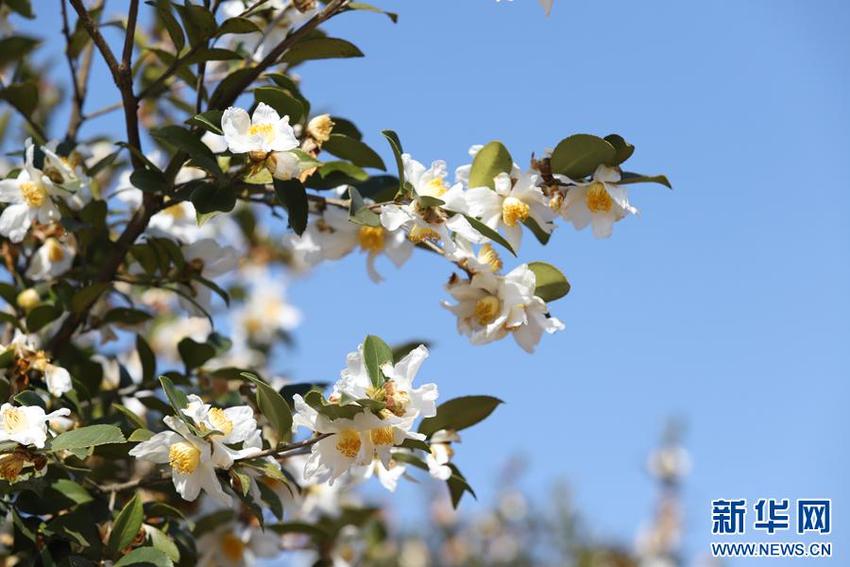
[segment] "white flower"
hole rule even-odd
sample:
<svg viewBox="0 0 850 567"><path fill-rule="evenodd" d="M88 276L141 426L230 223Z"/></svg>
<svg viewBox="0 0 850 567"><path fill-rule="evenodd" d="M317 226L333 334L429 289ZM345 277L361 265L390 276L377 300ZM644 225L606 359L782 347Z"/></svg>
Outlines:
<svg viewBox="0 0 850 567"><path fill-rule="evenodd" d="M72 382L69 372L62 367L52 364L46 353L38 347L39 340L36 335L26 335L17 331L9 348L14 349L16 357L27 362L30 368L41 372L50 394L56 397L60 397L72 389Z"/></svg>
<svg viewBox="0 0 850 567"><path fill-rule="evenodd" d="M229 272L238 267L239 259L239 252L233 246L221 246L212 238L203 238L182 248L184 258L188 266L198 275L206 279L211 279ZM211 290L205 285L193 282L180 284L180 288L193 299L195 303L180 295L180 304L193 315L204 314L199 308L209 311L211 299Z"/></svg>
<svg viewBox="0 0 850 567"><path fill-rule="evenodd" d="M426 463L428 466L431 476L440 480L447 480L452 476L453 472L451 468L448 464L455 453L450 443L461 441L459 435L453 431L441 430L434 433L430 440L430 451L426 458Z"/></svg>
<svg viewBox="0 0 850 567"><path fill-rule="evenodd" d="M427 169L419 162L413 159L407 154L403 154L402 159L404 164L405 178L414 189L415 196L410 203L399 205L394 203L383 205L380 214L381 223L387 230L395 231L403 228L412 242L417 243L427 240L434 242L441 242L448 253L454 250L454 232L467 239L481 239L479 235L462 215L455 215L449 218L447 212L466 212L467 205L462 184L457 183L450 188L444 183L447 172L446 164L442 161L436 161ZM443 204L435 207L422 198L442 200Z"/></svg>
<svg viewBox="0 0 850 567"><path fill-rule="evenodd" d="M266 271L253 270L246 271L245 275L252 284L245 307L233 315L239 326L240 332L244 331L247 337L262 344L270 344L275 341L279 333L293 330L301 321L301 312L286 301L286 288L279 278L274 280Z"/></svg>
<svg viewBox="0 0 850 567"><path fill-rule="evenodd" d="M470 215L478 218L490 228L500 231L515 251L519 250L522 236L522 223L531 217L547 234L555 228L552 222L555 214L549 206L548 200L538 185L539 175L532 173L520 173L514 168L515 181L508 173L500 173L494 180L494 190L487 187L471 188L465 193Z"/></svg>
<svg viewBox="0 0 850 567"><path fill-rule="evenodd" d="M159 464L168 463L171 468L173 484L180 496L187 501L195 501L202 489L224 505L230 505L232 500L224 491L216 475L215 468L229 468L232 463L230 456L220 451L212 451L210 443L191 433L184 422L174 416L165 416L164 421L171 430L158 433L137 445L128 452L131 456Z"/></svg>
<svg viewBox="0 0 850 567"><path fill-rule="evenodd" d="M209 404L204 403L202 399L196 395L188 395L188 406L181 411L186 415L191 418L202 432L219 431L219 433L209 435L205 438L212 444L214 460L220 463L229 463L218 465L228 469L234 460L247 457L260 452L261 448L260 432L251 407L246 405L230 407L224 409L213 407ZM232 448L239 443L243 444L241 449Z"/></svg>
<svg viewBox="0 0 850 567"><path fill-rule="evenodd" d="M54 237L48 237L35 253L26 272L27 277L36 281L52 279L64 273L71 267L76 252L72 237L68 237L64 242Z"/></svg>
<svg viewBox="0 0 850 567"><path fill-rule="evenodd" d="M259 558L271 558L277 556L283 547L281 537L272 530L265 531L253 526L241 526L232 522L206 533L198 539L197 546L200 553L198 560L198 567L242 567L248 565L254 565Z"/></svg>
<svg viewBox="0 0 850 567"><path fill-rule="evenodd" d="M71 411L65 407L48 414L39 406L14 406L5 402L0 408L0 441L14 441L23 445L33 445L37 448L44 448L47 438L47 422L52 419L69 415Z"/></svg>
<svg viewBox="0 0 850 567"><path fill-rule="evenodd" d="M394 492L397 487L399 479L404 475L406 469L405 465L392 459L386 466L380 459L376 459L368 465L361 467L354 467L351 472L353 476L364 479L368 479L376 475L381 485L389 491Z"/></svg>
<svg viewBox="0 0 850 567"><path fill-rule="evenodd" d="M26 163L16 179L6 179L0 180L0 202L8 204L0 216L0 234L7 237L13 242L21 242L26 235L33 222L47 224L60 219L60 213L52 198L57 195L57 188L52 181L33 165L33 156L34 148L28 139L26 150Z"/></svg>
<svg viewBox="0 0 850 567"><path fill-rule="evenodd" d="M387 363L380 368L387 379L382 387L377 389L373 387L366 368L362 343L357 351L347 355L347 368L342 371L339 379L335 385L331 398L350 399L370 398L385 403L388 411L397 417L401 418L408 431L417 417L433 417L436 413L436 400L438 396L437 384L429 383L413 389L412 383L420 367L429 354L428 349L423 345L418 346L395 364ZM419 433L405 432L407 436L418 439L425 439Z"/></svg>
<svg viewBox="0 0 850 567"><path fill-rule="evenodd" d="M560 211L563 218L571 222L578 231L591 224L594 236L598 238L607 238L612 234L613 224L629 214L637 214L638 210L629 204L626 188L617 184L621 178L620 172L615 168L599 165L593 175L593 180L589 183L580 183L567 189ZM563 180L563 176L557 176Z"/></svg>
<svg viewBox="0 0 850 567"><path fill-rule="evenodd" d="M474 249L475 241L471 241L465 238L456 236L455 241L455 245L451 251L446 251L446 258L474 272L486 271L491 272L498 272L502 269L503 265L502 261L498 253L489 242L480 246L477 252Z"/></svg>
<svg viewBox="0 0 850 567"><path fill-rule="evenodd" d="M332 260L342 258L358 247L367 253L367 270L371 279L376 282L383 281L375 268L375 259L383 253L398 267L402 266L412 254L413 246L402 230L391 231L381 226L375 227L350 223L348 211L337 207L330 207L325 210L322 218L317 221L312 235L321 251L321 259Z"/></svg>
<svg viewBox="0 0 850 567"><path fill-rule="evenodd" d="M237 153L259 152L263 153L287 151L298 147L298 142L290 125L288 115L281 118L275 110L264 103L259 103L250 119L245 109L230 107L224 111L222 118L222 128L225 139L231 152Z"/></svg>
<svg viewBox="0 0 850 567"><path fill-rule="evenodd" d="M298 157L293 153L286 150L281 152L275 152L270 155L265 162L267 167L274 178L282 180L288 180L298 176L301 172L301 163Z"/></svg>
<svg viewBox="0 0 850 567"><path fill-rule="evenodd" d="M367 411L360 412L350 419L342 418L331 420L307 404L301 396L296 394L293 399L296 412L293 417L294 427L302 426L321 434L327 433L332 434L312 445L310 456L305 466L304 478L309 481L332 483L354 466L365 466L370 464L377 457L387 463L390 459L390 448L401 443L405 437L405 431L398 426L402 424L402 420L392 415L382 419Z"/></svg>
<svg viewBox="0 0 850 567"><path fill-rule="evenodd" d="M482 344L501 339L510 333L521 347L528 352L533 352L544 331L551 334L564 328L558 319L548 316L548 308L542 299L534 295L536 276L524 263L504 276L483 272L474 274L470 280L462 280L453 276L446 288L457 302L453 305L446 302L442 304L458 317L458 331L470 337L472 344Z"/></svg>

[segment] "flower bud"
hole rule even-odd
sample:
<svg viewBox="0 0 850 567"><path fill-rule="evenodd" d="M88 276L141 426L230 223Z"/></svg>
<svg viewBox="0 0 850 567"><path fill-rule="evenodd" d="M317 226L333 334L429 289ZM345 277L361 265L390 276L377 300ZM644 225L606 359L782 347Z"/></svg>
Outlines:
<svg viewBox="0 0 850 567"><path fill-rule="evenodd" d="M273 177L280 180L288 180L297 176L300 172L300 164L297 156L290 152L275 152L269 156L265 163L266 167Z"/></svg>
<svg viewBox="0 0 850 567"><path fill-rule="evenodd" d="M0 479L10 482L14 482L19 476L23 468L25 460L21 454L15 452L6 454L0 455Z"/></svg>
<svg viewBox="0 0 850 567"><path fill-rule="evenodd" d="M330 118L329 114L322 114L311 119L307 126L307 134L320 144L326 142L329 138L335 124Z"/></svg>
<svg viewBox="0 0 850 567"><path fill-rule="evenodd" d="M299 12L303 13L313 9L316 7L316 0L293 0L293 4Z"/></svg>
<svg viewBox="0 0 850 567"><path fill-rule="evenodd" d="M16 300L18 306L22 308L27 313L39 305L41 301L38 293L35 289L29 288L19 293Z"/></svg>

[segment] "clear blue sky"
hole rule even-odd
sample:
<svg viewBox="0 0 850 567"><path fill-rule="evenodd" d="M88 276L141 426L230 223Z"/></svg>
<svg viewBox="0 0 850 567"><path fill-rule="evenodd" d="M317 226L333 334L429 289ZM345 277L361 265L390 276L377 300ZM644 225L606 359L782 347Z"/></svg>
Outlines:
<svg viewBox="0 0 850 567"><path fill-rule="evenodd" d="M397 129L407 150L420 160L446 159L452 168L465 160L468 145L501 138L521 163L572 132L619 133L638 147L629 167L645 173L667 172L676 189L635 185L631 198L642 214L618 224L612 239L601 241L562 225L548 248L528 246L522 256L559 265L574 284L571 294L551 307L568 329L544 340L533 357L508 342L475 348L455 333L453 316L438 307L449 268L436 258L419 254L401 272L382 265L387 282L370 284L359 255L326 267L294 285L292 298L306 314L294 355L280 364L303 379L333 379L350 349L369 332L397 342L420 336L435 343L421 376L439 382L443 398L472 393L491 393L507 401L490 420L467 432L456 459L486 504L493 492L494 473L508 454L521 453L531 462L525 487L542 499L554 480L567 479L596 534L631 542L636 528L652 512L653 486L642 467L669 416L683 417L694 468L687 482L685 551L690 557L706 553L710 534L709 501L721 497L832 497L836 565L850 559L848 426L850 310L850 186L847 162L850 151L850 4L841 1L597 2L558 0L548 20L534 0L498 4L491 0L375 2L401 13L398 25L372 14L348 14L329 26L333 34L355 41L367 59L309 63L302 72L315 111L325 110L357 120L368 141L387 156L379 130ZM116 100L105 88L94 90L90 109ZM418 504L419 488L403 488L401 498Z"/></svg>

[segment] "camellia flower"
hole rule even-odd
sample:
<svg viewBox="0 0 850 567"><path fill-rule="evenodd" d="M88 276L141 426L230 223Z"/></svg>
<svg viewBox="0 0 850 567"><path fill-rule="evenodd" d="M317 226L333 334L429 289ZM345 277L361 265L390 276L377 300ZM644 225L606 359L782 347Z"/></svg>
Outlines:
<svg viewBox="0 0 850 567"><path fill-rule="evenodd" d="M16 178L0 180L0 202L9 203L0 216L0 234L7 237L13 242L21 242L34 221L44 224L59 220L61 215L53 200L58 190L52 180L33 165L33 157L34 147L29 139L25 151L26 158L25 165Z"/></svg>
<svg viewBox="0 0 850 567"><path fill-rule="evenodd" d="M293 418L293 427L303 426L319 434L333 434L312 445L310 456L305 466L304 476L307 481L332 483L354 466L369 466L377 457L389 463L389 448L402 443L406 435L400 425L405 425L405 421L393 415L381 418L366 410L357 414L352 418L339 418L332 421L307 404L301 396L297 394L293 398L295 410Z"/></svg>
<svg viewBox="0 0 850 567"><path fill-rule="evenodd" d="M477 239L481 237L461 214L449 217L450 212L465 212L467 207L462 184L458 183L449 188L445 181L447 170L445 162L436 160L427 170L420 162L412 159L408 154L403 154L402 158L404 165L405 179L414 189L415 195L411 202L403 205L387 204L382 206L380 216L382 225L388 230L393 231L404 229L412 242L417 243L427 240L434 242L442 242L445 250L451 252L454 248L453 232L467 239ZM439 199L443 204L435 206L425 200Z"/></svg>
<svg viewBox="0 0 850 567"><path fill-rule="evenodd" d="M0 441L13 441L25 445L33 445L37 448L43 448L46 442L48 430L47 423L50 419L70 415L70 409L62 408L48 414L39 405L29 406L15 406L5 402L0 408Z"/></svg>
<svg viewBox="0 0 850 567"><path fill-rule="evenodd" d="M382 486L390 492L394 492L397 488L399 479L403 476L407 467L403 464L391 459L386 466L380 459L375 459L371 464L364 467L354 467L351 472L354 477L361 478L365 480L371 478L373 475L377 477Z"/></svg>
<svg viewBox="0 0 850 567"><path fill-rule="evenodd" d="M554 229L553 219L555 215L549 205L548 200L538 185L539 175L532 173L518 173L515 168L515 179L506 173L499 174L494 180L494 190L487 187L471 188L465 193L470 215L478 218L490 228L500 231L515 251L519 249L522 236L522 223L531 217L547 234Z"/></svg>
<svg viewBox="0 0 850 567"><path fill-rule="evenodd" d="M524 263L504 276L486 272L475 273L470 280L463 280L453 275L446 288L457 302L453 305L443 301L444 306L458 317L458 331L470 337L472 344L483 344L498 340L510 333L521 347L531 353L544 332L553 333L564 328L563 324L556 318L548 316L548 308L542 299L534 295L536 276Z"/></svg>
<svg viewBox="0 0 850 567"><path fill-rule="evenodd" d="M277 337L279 333L293 330L301 321L301 312L286 301L286 288L279 277L275 279L267 270L259 269L247 269L243 271L247 280L251 282L251 288L244 308L234 314L234 319L238 326L237 336L242 333L253 341L263 344L272 344Z"/></svg>
<svg viewBox="0 0 850 567"><path fill-rule="evenodd" d="M257 152L264 155L273 152L281 152L293 149L298 146L298 141L290 124L288 115L281 118L275 110L261 101L250 118L248 114L244 109L233 107L226 109L222 116L222 130L229 149L236 154Z"/></svg>
<svg viewBox="0 0 850 567"><path fill-rule="evenodd" d="M396 364L386 363L380 368L387 380L378 390L373 387L367 371L361 343L357 351L347 355L347 367L341 372L341 376L334 388L330 399L359 399L368 398L385 403L387 411L397 417L404 419L408 430L412 427L412 422L419 417L427 418L436 415L436 400L439 396L437 385L432 383L426 384L418 388L413 388L412 383L419 369L429 354L428 349L423 345L416 347ZM419 433L409 432L407 436L418 439L425 439Z"/></svg>
<svg viewBox="0 0 850 567"><path fill-rule="evenodd" d="M72 236L63 241L51 236L47 238L41 246L36 251L26 272L27 277L36 281L48 280L56 277L67 271L73 263L75 252Z"/></svg>
<svg viewBox="0 0 850 567"><path fill-rule="evenodd" d="M185 422L173 416L167 416L162 419L171 430L158 433L145 441L141 442L128 452L131 456L159 464L168 463L171 468L173 484L180 496L187 501L195 501L202 489L224 505L230 505L232 499L221 487L215 472L216 468L228 469L232 464L232 460L228 454L220 451L213 451L209 442L191 433Z"/></svg>
<svg viewBox="0 0 850 567"><path fill-rule="evenodd" d="M206 533L198 539L197 546L199 552L198 567L242 567L248 565L254 565L257 559L275 557L280 553L282 545L281 537L272 530L262 530L257 527L232 523L228 523Z"/></svg>
<svg viewBox="0 0 850 567"><path fill-rule="evenodd" d="M221 246L213 238L203 238L182 248L183 255L188 267L196 274L206 279L210 279L227 273L238 267L239 259L239 252L232 246ZM211 298L211 290L205 285L194 282L190 284L184 283L180 284L181 289L194 300L195 304L181 295L180 300L181 305L189 312L196 315L203 314L198 308L209 310Z"/></svg>
<svg viewBox="0 0 850 567"><path fill-rule="evenodd" d="M574 185L568 188L560 209L562 217L571 222L578 231L591 224L593 233L596 238L607 238L612 234L613 224L631 214L637 214L638 210L629 203L626 188L616 183L622 178L618 169L599 164L590 183Z"/></svg>
<svg viewBox="0 0 850 567"><path fill-rule="evenodd" d="M328 207L321 218L312 225L311 238L321 253L321 259L334 260L344 257L358 247L367 254L367 270L371 279L376 282L382 281L382 277L377 272L374 265L376 258L383 253L398 267L402 266L412 254L413 246L402 230L391 231L382 226L360 225L350 222L348 211L335 207Z"/></svg>
<svg viewBox="0 0 850 567"><path fill-rule="evenodd" d="M251 407L246 405L226 408L217 408L203 402L201 398L196 395L188 395L188 406L182 410L184 414L191 418L202 432L216 431L221 432L208 435L206 439L211 443L213 451L213 458L219 463L227 463L218 465L223 468L229 468L232 464L233 460L248 457L259 452L261 448L260 433ZM234 445L243 444L242 449L233 449Z"/></svg>
<svg viewBox="0 0 850 567"><path fill-rule="evenodd" d="M9 348L13 349L16 357L19 361L19 366L27 369L31 368L42 373L49 393L58 398L72 389L72 381L69 373L65 368L52 364L45 352L38 347L38 337L17 332Z"/></svg>
<svg viewBox="0 0 850 567"><path fill-rule="evenodd" d="M460 437L455 431L439 430L432 435L430 441L430 451L426 458L426 463L428 466L431 476L440 480L447 480L451 477L453 473L452 469L448 465L455 452L450 444L460 441Z"/></svg>

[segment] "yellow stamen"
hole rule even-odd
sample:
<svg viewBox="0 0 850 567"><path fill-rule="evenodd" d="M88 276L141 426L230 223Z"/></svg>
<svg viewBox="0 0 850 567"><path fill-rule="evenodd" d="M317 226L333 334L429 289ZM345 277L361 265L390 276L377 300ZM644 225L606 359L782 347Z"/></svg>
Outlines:
<svg viewBox="0 0 850 567"><path fill-rule="evenodd" d="M585 199L586 205L588 209L591 213L606 213L610 211L613 205L613 201L607 191L603 183L595 181L588 188Z"/></svg>
<svg viewBox="0 0 850 567"><path fill-rule="evenodd" d="M51 237L46 240L45 244L48 258L51 263L56 263L62 261L65 257L65 251L57 239Z"/></svg>
<svg viewBox="0 0 850 567"><path fill-rule="evenodd" d="M186 441L181 441L176 443L169 448L169 463L174 469L183 474L191 474L196 470L200 462L201 451L192 444Z"/></svg>
<svg viewBox="0 0 850 567"><path fill-rule="evenodd" d="M448 190L448 189L443 178L434 178L427 182L426 186L430 192L430 196L439 197L443 196Z"/></svg>
<svg viewBox="0 0 850 567"><path fill-rule="evenodd" d="M482 246L478 255L478 260L483 263L488 264L495 273L502 269L503 265L501 258L491 244L487 243Z"/></svg>
<svg viewBox="0 0 850 567"><path fill-rule="evenodd" d="M234 563L241 562L244 557L245 543L238 537L234 534L229 532L221 536L220 545L222 553L227 559Z"/></svg>
<svg viewBox="0 0 850 567"><path fill-rule="evenodd" d="M35 208L41 207L47 198L47 190L39 183L27 182L23 182L20 187L20 190L24 200L28 206Z"/></svg>
<svg viewBox="0 0 850 567"><path fill-rule="evenodd" d="M339 452L346 457L351 458L356 457L360 450L361 442L359 434L354 429L344 429L337 434L338 440L336 444L336 447Z"/></svg>
<svg viewBox="0 0 850 567"><path fill-rule="evenodd" d="M9 433L19 431L27 427L27 420L24 411L19 408L13 407L9 407L4 414L3 421L3 426L6 432Z"/></svg>
<svg viewBox="0 0 850 567"><path fill-rule="evenodd" d="M383 387L384 392L383 399L386 409L396 416L401 417L405 415L407 406L410 400L408 392L397 390L394 380L388 380Z"/></svg>
<svg viewBox="0 0 850 567"><path fill-rule="evenodd" d="M518 223L527 219L530 212L530 206L522 201L514 197L508 197L503 201L502 208L502 217L504 224L510 227L514 227Z"/></svg>
<svg viewBox="0 0 850 567"><path fill-rule="evenodd" d="M262 137L267 141L271 141L274 136L274 126L270 123L262 123L260 124L253 124L249 127L248 132L249 136L254 136L258 135Z"/></svg>
<svg viewBox="0 0 850 567"><path fill-rule="evenodd" d="M440 235L434 230L428 227L423 227L419 225L415 225L410 230L408 234L408 239L414 243L419 243L425 240L436 241L440 241Z"/></svg>
<svg viewBox="0 0 850 567"><path fill-rule="evenodd" d="M370 437L373 444L381 446L393 445L394 438L393 429L391 426L387 426L370 430Z"/></svg>
<svg viewBox="0 0 850 567"><path fill-rule="evenodd" d="M31 367L41 372L45 371L49 365L50 361L46 354L43 350L39 350L32 356L31 363Z"/></svg>
<svg viewBox="0 0 850 567"><path fill-rule="evenodd" d="M208 417L210 422L213 426L215 430L222 432L223 435L227 436L233 431L233 422L227 416L224 410L219 408L212 408L209 410Z"/></svg>
<svg viewBox="0 0 850 567"><path fill-rule="evenodd" d="M498 316L501 310L501 301L495 296L491 295L487 295L477 301L474 308L474 317L479 325L487 325L493 322Z"/></svg>
<svg viewBox="0 0 850 567"><path fill-rule="evenodd" d="M177 204L164 209L162 212L176 220L182 220L187 217L185 208L181 204Z"/></svg>
<svg viewBox="0 0 850 567"><path fill-rule="evenodd" d="M384 249L385 243L385 231L383 227L362 226L359 230L358 235L359 243L362 249L371 252L380 252Z"/></svg>

